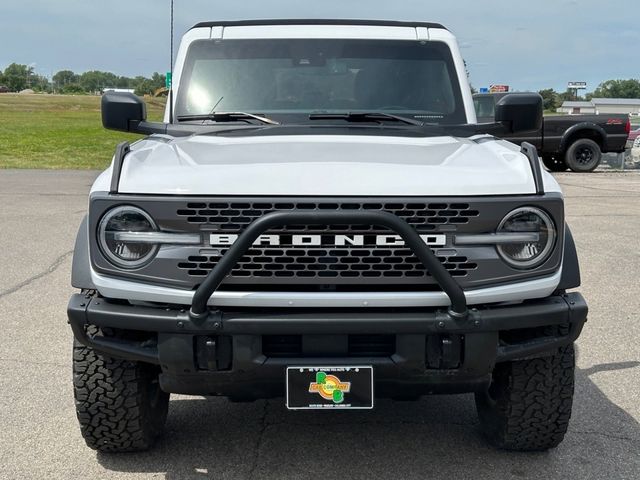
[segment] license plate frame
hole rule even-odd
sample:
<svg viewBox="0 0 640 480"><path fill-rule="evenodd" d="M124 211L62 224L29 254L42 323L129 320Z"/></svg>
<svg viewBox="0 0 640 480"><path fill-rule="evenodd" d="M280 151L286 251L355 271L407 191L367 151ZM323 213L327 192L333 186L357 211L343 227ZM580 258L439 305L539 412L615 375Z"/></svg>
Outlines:
<svg viewBox="0 0 640 480"><path fill-rule="evenodd" d="M347 366L290 366L286 368L286 397L285 402L287 410L370 410L374 408L374 374L372 366L352 365Z"/></svg>

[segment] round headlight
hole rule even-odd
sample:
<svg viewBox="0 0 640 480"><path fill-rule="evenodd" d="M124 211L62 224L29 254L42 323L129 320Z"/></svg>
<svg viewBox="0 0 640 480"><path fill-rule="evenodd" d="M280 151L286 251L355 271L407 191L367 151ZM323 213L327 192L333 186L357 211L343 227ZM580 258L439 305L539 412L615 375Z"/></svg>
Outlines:
<svg viewBox="0 0 640 480"><path fill-rule="evenodd" d="M498 245L497 249L503 260L513 267L524 269L533 268L543 263L549 256L553 249L556 239L556 230L553 222L547 213L537 208L531 207L523 207L510 212L503 220L499 226L498 233L524 234L522 240ZM531 234L529 239L525 239L527 234Z"/></svg>
<svg viewBox="0 0 640 480"><path fill-rule="evenodd" d="M116 266L129 269L141 267L154 257L159 247L159 245L141 241L120 238L122 233L136 233L157 231L157 226L151 217L141 209L131 206L121 206L108 211L102 219L99 225L99 241L102 252Z"/></svg>

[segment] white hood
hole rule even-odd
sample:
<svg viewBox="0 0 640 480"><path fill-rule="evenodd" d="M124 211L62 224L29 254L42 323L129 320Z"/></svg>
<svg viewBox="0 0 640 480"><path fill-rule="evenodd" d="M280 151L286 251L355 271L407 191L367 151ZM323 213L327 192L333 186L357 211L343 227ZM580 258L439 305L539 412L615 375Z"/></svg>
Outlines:
<svg viewBox="0 0 640 480"><path fill-rule="evenodd" d="M327 136L323 135L289 136L223 137L211 135L180 138L159 137L138 141L124 160L119 189L121 193L140 194L280 196L456 196L526 194L536 193L529 161L514 144L485 138L465 139L449 137L423 138L408 138L373 136ZM548 190L558 191L557 183L547 174L544 180ZM106 182L111 173L106 171L99 183Z"/></svg>

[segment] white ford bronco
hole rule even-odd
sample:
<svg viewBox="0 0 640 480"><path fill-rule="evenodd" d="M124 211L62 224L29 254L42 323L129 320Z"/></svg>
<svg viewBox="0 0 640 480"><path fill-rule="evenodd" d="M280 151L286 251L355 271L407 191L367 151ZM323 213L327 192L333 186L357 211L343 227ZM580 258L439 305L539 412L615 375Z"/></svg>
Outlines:
<svg viewBox="0 0 640 480"><path fill-rule="evenodd" d="M416 399L425 394L474 393L482 430L493 445L512 450L545 450L561 443L571 414L574 380L574 343L586 322L587 306L580 293L568 292L581 284L575 245L564 219L563 196L555 179L543 169L534 146L510 144L499 137L540 130L542 101L538 94L504 96L496 105L494 124L478 124L462 58L453 35L439 24L376 21L288 20L201 23L185 34L177 56L174 81L163 123L148 122L144 103L133 94L109 93L102 98L102 118L105 128L148 135L141 141L119 144L110 167L96 179L90 193L89 210L77 236L71 284L80 290L69 300L68 317L75 339L73 358L75 400L82 433L89 447L105 452L148 449L162 432L170 394L217 395L241 402L282 396L287 409L372 409L377 398Z"/></svg>

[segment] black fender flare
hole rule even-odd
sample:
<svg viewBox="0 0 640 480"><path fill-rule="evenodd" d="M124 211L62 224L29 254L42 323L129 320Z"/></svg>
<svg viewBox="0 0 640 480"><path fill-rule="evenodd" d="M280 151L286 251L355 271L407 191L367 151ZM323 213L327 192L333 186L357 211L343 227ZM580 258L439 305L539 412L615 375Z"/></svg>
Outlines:
<svg viewBox="0 0 640 480"><path fill-rule="evenodd" d="M588 122L581 122L571 127L564 132L561 139L559 148L559 152L566 152L570 145L568 143L571 136L582 131L588 131L597 133L602 139L602 145L601 147L602 151L607 151L607 134L605 130L600 126L596 124Z"/></svg>
<svg viewBox="0 0 640 480"><path fill-rule="evenodd" d="M72 272L71 283L74 288L85 289L91 289L95 290L96 288L91 279L91 267L89 255L88 220L86 214L80 225L76 239L73 256L72 267Z"/></svg>
<svg viewBox="0 0 640 480"><path fill-rule="evenodd" d="M579 287L581 283L581 278L577 251L572 234L568 225L565 225L563 262L560 282L558 286L558 290L566 290Z"/></svg>

